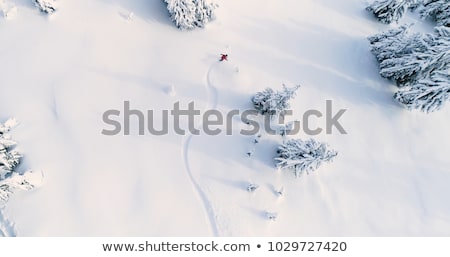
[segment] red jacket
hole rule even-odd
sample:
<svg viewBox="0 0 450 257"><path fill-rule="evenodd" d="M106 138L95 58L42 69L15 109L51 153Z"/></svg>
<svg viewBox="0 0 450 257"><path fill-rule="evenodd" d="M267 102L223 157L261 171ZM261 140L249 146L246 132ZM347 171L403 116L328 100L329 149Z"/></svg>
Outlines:
<svg viewBox="0 0 450 257"><path fill-rule="evenodd" d="M227 57L228 59L228 54L221 54L220 62L221 61L228 61L228 60Z"/></svg>

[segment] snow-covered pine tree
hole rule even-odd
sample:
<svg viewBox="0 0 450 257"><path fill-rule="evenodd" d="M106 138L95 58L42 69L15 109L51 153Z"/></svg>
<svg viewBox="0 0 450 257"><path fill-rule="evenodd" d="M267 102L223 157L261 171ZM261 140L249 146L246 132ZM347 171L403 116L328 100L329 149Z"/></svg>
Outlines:
<svg viewBox="0 0 450 257"><path fill-rule="evenodd" d="M304 172L310 172L318 169L320 165L324 162L331 162L337 155L336 151L327 149L327 145L319 142L313 139L310 139L306 141L299 139L291 139L279 146L277 153L279 154L275 158L277 168L282 169L288 169L293 170L296 176L298 177Z"/></svg>
<svg viewBox="0 0 450 257"><path fill-rule="evenodd" d="M436 111L441 109L444 105L444 104L450 100L450 74L446 72L439 71L432 74L431 78L422 79L415 84L409 87L402 89L394 95L395 99L409 109L417 109L424 112L428 113Z"/></svg>
<svg viewBox="0 0 450 257"><path fill-rule="evenodd" d="M375 56L379 63L389 58L396 57L407 52L406 50L408 45L410 44L410 41L404 40L407 36L409 32L409 28L413 25L412 24L408 25L403 25L397 28L391 29L375 35L368 37L371 47L371 51Z"/></svg>
<svg viewBox="0 0 450 257"><path fill-rule="evenodd" d="M412 34L408 33L408 26L402 26L402 27L378 34L369 38L372 53L374 54L380 63L380 75L386 78L396 80L399 87L411 85L418 80L425 78L429 78L432 71L445 69L449 65L450 59L450 32L448 28L444 27L437 27L434 34L426 34L418 33Z"/></svg>
<svg viewBox="0 0 450 257"><path fill-rule="evenodd" d="M19 164L22 157L18 152L13 149L16 144L16 142L9 137L8 133L13 126L15 126L15 121L11 119L4 124L0 124L0 181L4 179L12 173Z"/></svg>
<svg viewBox="0 0 450 257"><path fill-rule="evenodd" d="M22 157L17 151L9 150L5 148L0 150L0 180L5 178L13 172L16 167L20 164L20 161Z"/></svg>
<svg viewBox="0 0 450 257"><path fill-rule="evenodd" d="M13 172L12 174L5 179L4 180L0 180L0 204L3 203L7 202L9 198L12 194L18 190L22 190L27 191L32 189L35 188L34 184L32 183L30 178L29 177L29 173L22 174L16 173L18 172Z"/></svg>
<svg viewBox="0 0 450 257"><path fill-rule="evenodd" d="M276 98L277 94L272 88L267 88L262 91L255 94L252 99L253 104L255 109L259 111L263 115L267 113L271 114L272 111L273 113L275 108L274 105L274 99Z"/></svg>
<svg viewBox="0 0 450 257"><path fill-rule="evenodd" d="M406 87L395 94L394 98L409 109L418 109L424 112L432 112L440 109L448 100L448 86L450 83L449 75L450 67L450 28L444 26L436 27L434 34L425 34L417 33L410 35L408 32L408 27L402 26L402 27L379 34L369 38L372 47L372 51L380 62L380 73L383 77L396 80L399 87Z"/></svg>
<svg viewBox="0 0 450 257"><path fill-rule="evenodd" d="M195 26L198 27L204 27L207 23L211 21L215 18L214 11L217 7L217 5L207 0L194 0L195 6L195 18L196 16L195 22Z"/></svg>
<svg viewBox="0 0 450 257"><path fill-rule="evenodd" d="M214 19L214 11L217 6L216 4L212 3L208 0L164 0L167 4L167 8L169 12L173 21L178 28L182 30L191 30L197 27L204 27L206 23Z"/></svg>
<svg viewBox="0 0 450 257"><path fill-rule="evenodd" d="M0 203L5 202L14 191L18 189L28 190L34 187L29 178L28 173L20 174L15 170L20 163L22 158L21 154L13 149L17 143L11 139L8 132L16 123L14 119L11 119L3 124L0 123Z"/></svg>
<svg viewBox="0 0 450 257"><path fill-rule="evenodd" d="M171 17L177 28L184 30L190 30L195 28L196 17L195 10L195 3L191 0L164 0L167 4L167 8Z"/></svg>
<svg viewBox="0 0 450 257"><path fill-rule="evenodd" d="M380 75L385 78L390 79L394 79L399 87L402 87L412 83L422 76L423 73L425 73L432 68L430 62L428 62L429 58L433 58L429 51L434 40L428 35L426 35L419 33L401 38L402 43L398 45L392 45L393 48L398 47L396 52L395 50L390 57L380 62Z"/></svg>
<svg viewBox="0 0 450 257"><path fill-rule="evenodd" d="M367 7L366 9L374 14L380 22L384 23L389 24L393 22L398 22L402 16L403 16L407 9L411 9L416 8L419 4L421 0L377 0Z"/></svg>
<svg viewBox="0 0 450 257"><path fill-rule="evenodd" d="M431 18L437 22L438 26L445 26L450 27L450 0L424 0L423 5L423 7L420 12L422 18L426 18L430 17Z"/></svg>
<svg viewBox="0 0 450 257"><path fill-rule="evenodd" d="M51 14L55 12L56 11L55 4L54 0L33 0L34 3L37 8L42 12L47 14Z"/></svg>
<svg viewBox="0 0 450 257"><path fill-rule="evenodd" d="M255 109L259 111L263 115L269 115L273 117L278 117L276 116L284 115L285 111L289 109L290 105L289 101L295 97L297 91L300 87L299 85L289 88L283 84L283 91L277 91L275 92L272 88L268 88L261 92L258 92L252 99L253 104Z"/></svg>

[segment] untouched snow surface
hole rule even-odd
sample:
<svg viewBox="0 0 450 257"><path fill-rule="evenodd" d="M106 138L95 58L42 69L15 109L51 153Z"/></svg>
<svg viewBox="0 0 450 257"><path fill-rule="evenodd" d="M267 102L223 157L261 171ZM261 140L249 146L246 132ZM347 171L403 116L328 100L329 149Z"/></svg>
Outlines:
<svg viewBox="0 0 450 257"><path fill-rule="evenodd" d="M33 191L16 193L0 212L0 235L39 236L417 236L450 236L450 158L450 107L429 115L407 111L393 101L394 84L379 77L377 63L369 51L366 37L390 27L379 23L365 11L366 0L290 0L280 1L270 0L220 1L216 20L203 29L187 32L178 31L170 21L163 2L155 0L59 0L57 12L50 17L40 14L28 0L9 0L17 7L14 17L0 18L0 121L14 116L21 122L12 134L25 158L23 168L43 171L43 185ZM173 131L167 136L138 136L136 125L130 136L103 136L100 131L108 126L102 122L102 113L109 109L123 110L123 101L130 101L132 107L143 111L152 109L158 115L179 100L183 108L192 100L199 109L214 108L223 111L251 108L250 96L266 87L281 88L282 83L302 86L292 106L298 119L305 110L314 108L324 112L326 100L333 100L333 109L348 109L341 121L348 134L318 135L316 139L328 143L340 153L333 163L325 165L315 172L297 179L292 173L276 171L272 160L281 138L263 135L260 144L253 144L253 137L236 134L232 136L176 135ZM431 26L416 20L416 27L431 31ZM254 193L246 192L250 182L260 186ZM217 62L223 52L229 53L229 62ZM237 132L244 125L236 119L232 129ZM270 221L266 213L277 213L277 221ZM280 198L276 191L282 188L285 194ZM301 132L298 137L305 139L311 137ZM407 17L402 22L411 22L414 17ZM317 119L317 125L324 125L322 119ZM254 153L249 159L247 150Z"/></svg>

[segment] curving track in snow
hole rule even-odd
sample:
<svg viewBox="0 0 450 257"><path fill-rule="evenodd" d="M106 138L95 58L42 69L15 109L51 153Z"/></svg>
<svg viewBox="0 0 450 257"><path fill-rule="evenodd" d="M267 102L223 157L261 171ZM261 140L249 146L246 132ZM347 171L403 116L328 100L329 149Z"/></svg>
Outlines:
<svg viewBox="0 0 450 257"><path fill-rule="evenodd" d="M190 144L194 136L188 132L188 134L183 138L182 147L182 157L184 162L185 170L188 176L190 181L202 203L205 213L208 218L209 222L209 227L213 236L218 236L220 235L217 223L216 216L214 212L213 206L207 196L205 192L195 178L190 167L189 156ZM209 109L213 109L217 107L218 101L218 96L216 88L213 85L211 81L211 72L218 63L216 63L211 65L206 74L205 83L208 98L207 107ZM199 127L203 125L201 123Z"/></svg>
<svg viewBox="0 0 450 257"><path fill-rule="evenodd" d="M6 218L3 212L3 208L0 208L0 237L15 237L16 235L15 229L13 224Z"/></svg>

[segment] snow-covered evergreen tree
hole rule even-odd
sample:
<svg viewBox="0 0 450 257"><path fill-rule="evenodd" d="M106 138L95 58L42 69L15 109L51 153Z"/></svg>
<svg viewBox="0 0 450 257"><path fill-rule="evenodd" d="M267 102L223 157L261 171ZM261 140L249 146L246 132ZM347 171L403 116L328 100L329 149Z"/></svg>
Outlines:
<svg viewBox="0 0 450 257"><path fill-rule="evenodd" d="M408 31L409 26L404 26L370 37L371 50L380 63L380 75L386 78L396 80L400 87L414 84L415 81L425 78L430 78L432 71L441 70L448 68L450 60L450 32L448 28L444 27L439 27L435 29L435 34L424 34L420 33L410 34Z"/></svg>
<svg viewBox="0 0 450 257"><path fill-rule="evenodd" d="M432 74L431 78L427 78L419 81L415 84L409 87L403 89L396 93L394 97L398 102L404 105L409 109L417 109L424 112L430 113L438 110L442 108L446 102L450 101L450 74L447 72L436 72Z"/></svg>
<svg viewBox="0 0 450 257"><path fill-rule="evenodd" d="M12 119L3 124L0 124L0 180L4 179L12 173L19 164L22 157L18 152L13 149L16 144L16 142L11 139L8 133L13 126L15 126L15 121Z"/></svg>
<svg viewBox="0 0 450 257"><path fill-rule="evenodd" d="M33 0L34 3L37 8L42 12L47 14L51 14L55 12L56 11L55 4L54 0Z"/></svg>
<svg viewBox="0 0 450 257"><path fill-rule="evenodd" d="M400 44L396 51L392 52L390 57L384 60L380 64L380 75L385 78L396 80L399 87L405 86L415 81L433 68L433 63L432 59L436 59L437 56L429 50L432 48L433 40L429 35L424 35L420 33L416 33L416 34L402 38L403 43ZM395 43L390 47L395 48Z"/></svg>
<svg viewBox="0 0 450 257"><path fill-rule="evenodd" d="M301 86L297 86L289 88L283 85L283 91L275 91L270 88L268 88L261 92L258 92L252 99L253 104L255 109L259 111L263 115L269 115L273 117L285 114L283 113L291 107L289 101L295 97L296 92Z"/></svg>
<svg viewBox="0 0 450 257"><path fill-rule="evenodd" d="M306 141L299 139L291 139L279 146L277 153L279 154L275 158L277 168L282 169L289 169L293 170L296 176L300 176L304 172L310 172L318 169L321 164L325 162L331 162L337 155L336 151L327 149L327 145L319 142L313 139L310 139Z"/></svg>
<svg viewBox="0 0 450 257"><path fill-rule="evenodd" d="M16 167L20 164L20 161L22 157L18 152L13 150L9 150L6 148L0 150L0 180L5 178L13 172Z"/></svg>
<svg viewBox="0 0 450 257"><path fill-rule="evenodd" d="M375 56L379 62L383 61L390 58L397 57L407 51L410 41L403 40L408 36L410 25L404 25L397 28L388 30L384 32L368 37L371 47L371 51Z"/></svg>
<svg viewBox="0 0 450 257"><path fill-rule="evenodd" d="M208 22L212 21L215 17L214 10L216 9L217 5L207 0L194 0L195 6L195 18L196 16L195 25L197 27L204 27Z"/></svg>
<svg viewBox="0 0 450 257"><path fill-rule="evenodd" d="M383 23L389 24L393 22L397 22L404 14L408 8L413 9L411 8L416 8L419 4L420 0L377 0L367 7L366 9L374 14L377 18L377 19Z"/></svg>
<svg viewBox="0 0 450 257"><path fill-rule="evenodd" d="M436 21L439 27L440 26L445 26L449 27L450 25L450 0L424 0L423 4L423 8L421 9L420 13L423 18L427 18L429 17Z"/></svg>
<svg viewBox="0 0 450 257"><path fill-rule="evenodd" d="M418 59L416 54L422 52L422 53L427 52L433 42L433 40L427 35L417 33L412 35L411 34L409 29L412 25L408 25L386 31L368 38L370 42L372 52L380 63L380 75L386 78L396 80L399 86L403 86L409 82L414 80L416 76L422 69L422 60Z"/></svg>
<svg viewBox="0 0 450 257"><path fill-rule="evenodd" d="M15 120L11 119L3 124L0 123L0 203L5 202L14 191L18 189L28 190L34 187L29 178L29 173L21 174L15 170L20 163L22 158L21 154L13 149L17 143L11 139L9 133L10 129L16 124Z"/></svg>
<svg viewBox="0 0 450 257"><path fill-rule="evenodd" d="M32 189L35 187L30 178L30 173L20 174L14 171L11 175L6 178L2 180L0 180L0 203L5 203L13 193L19 190L22 190L27 191Z"/></svg>
<svg viewBox="0 0 450 257"><path fill-rule="evenodd" d="M175 24L179 29L184 30L191 30L197 27L204 27L206 23L214 19L214 11L217 5L212 3L207 0L164 0L167 4L167 8L172 19Z"/></svg>
<svg viewBox="0 0 450 257"><path fill-rule="evenodd" d="M435 33L431 34L424 34L420 33L410 34L406 25L399 28L387 31L369 38L372 47L372 51L380 63L380 75L386 78L396 80L399 87L406 87L394 95L395 99L409 109L418 109L425 112L430 112L438 110L448 101L448 86L450 83L449 75L450 67L450 28L442 26L435 28Z"/></svg>
<svg viewBox="0 0 450 257"><path fill-rule="evenodd" d="M179 29L184 30L190 30L195 28L196 17L195 16L195 6L193 0L164 0L167 4L167 8L172 19L175 24Z"/></svg>

